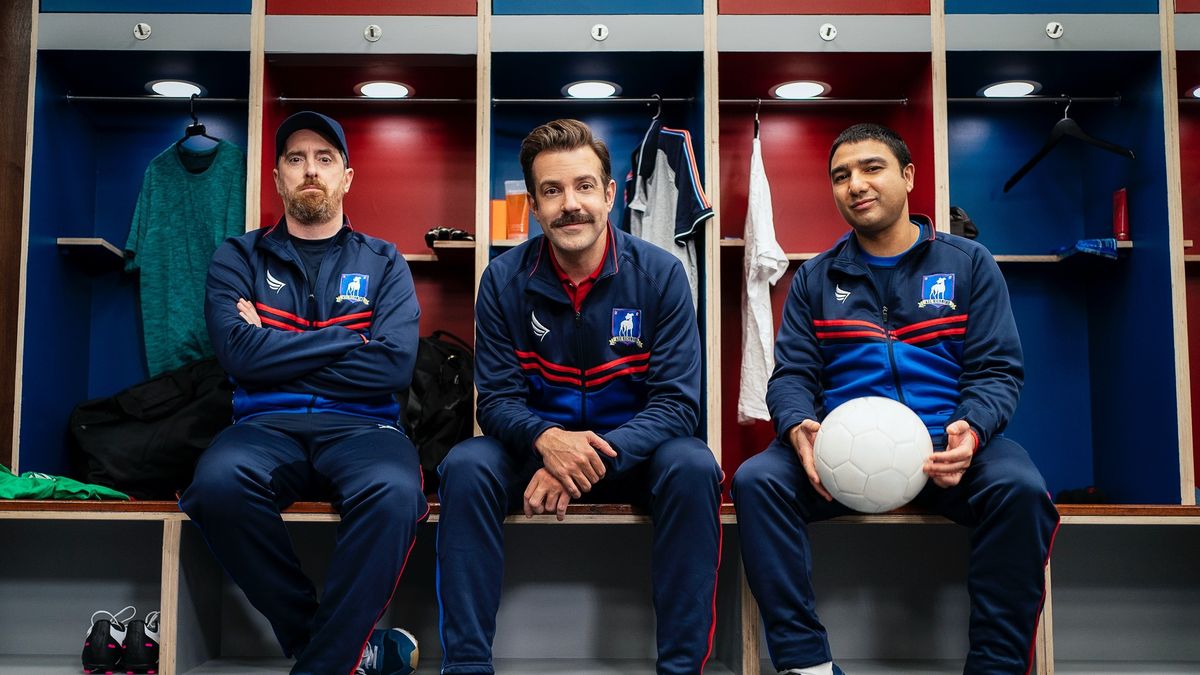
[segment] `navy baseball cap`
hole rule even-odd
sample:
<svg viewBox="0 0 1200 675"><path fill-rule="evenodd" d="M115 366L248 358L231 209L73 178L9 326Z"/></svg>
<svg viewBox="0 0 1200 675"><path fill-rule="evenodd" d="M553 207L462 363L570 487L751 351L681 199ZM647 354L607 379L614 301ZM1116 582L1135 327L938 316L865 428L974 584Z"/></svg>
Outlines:
<svg viewBox="0 0 1200 675"><path fill-rule="evenodd" d="M343 155L347 165L349 165L349 155L345 136L342 126L335 120L325 115L312 111L302 111L289 116L279 127L275 135L276 147L276 160L286 152L286 142L291 135L300 130L311 130L319 134L335 146Z"/></svg>

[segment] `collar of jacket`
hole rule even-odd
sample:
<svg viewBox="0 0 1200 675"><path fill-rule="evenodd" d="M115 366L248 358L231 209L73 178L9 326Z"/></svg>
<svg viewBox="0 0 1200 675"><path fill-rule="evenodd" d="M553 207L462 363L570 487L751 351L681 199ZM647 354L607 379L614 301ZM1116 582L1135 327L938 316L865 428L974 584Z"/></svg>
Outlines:
<svg viewBox="0 0 1200 675"><path fill-rule="evenodd" d="M536 241L537 249L533 266L529 273L529 282L526 288L526 292L537 294L554 301L570 305L570 299L556 273L550 257L549 240L543 235ZM615 228L610 223L607 225L609 249L604 261L601 273L597 279L596 284L618 272L620 263L619 257L624 251L627 245L624 238L631 236Z"/></svg>
<svg viewBox="0 0 1200 675"><path fill-rule="evenodd" d="M861 248L852 229L835 247L840 247L835 256L830 268L846 275L857 276L865 276L868 270L859 262L860 258ZM929 217L919 214L910 214L910 220L920 228L919 241L902 255L906 258L924 250L936 237L936 232Z"/></svg>
<svg viewBox="0 0 1200 675"><path fill-rule="evenodd" d="M257 246L272 252L277 255L286 259L293 260L297 258L294 248L291 244L291 237L286 226L285 217L281 217L258 241ZM348 217L344 213L342 225L338 232L334 235L332 245L337 246L342 245L353 230Z"/></svg>

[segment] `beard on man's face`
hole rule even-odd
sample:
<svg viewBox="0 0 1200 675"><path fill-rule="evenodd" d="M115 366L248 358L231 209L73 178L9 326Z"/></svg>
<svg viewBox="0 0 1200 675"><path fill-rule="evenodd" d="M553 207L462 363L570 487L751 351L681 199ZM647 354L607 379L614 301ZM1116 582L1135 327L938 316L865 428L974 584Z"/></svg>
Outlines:
<svg viewBox="0 0 1200 675"><path fill-rule="evenodd" d="M285 198L285 205L287 213L299 223L307 225L314 225L328 222L341 202L340 195L331 195L326 185L319 181L314 181L300 186L290 195ZM320 193L307 191L311 187L316 187L320 189Z"/></svg>

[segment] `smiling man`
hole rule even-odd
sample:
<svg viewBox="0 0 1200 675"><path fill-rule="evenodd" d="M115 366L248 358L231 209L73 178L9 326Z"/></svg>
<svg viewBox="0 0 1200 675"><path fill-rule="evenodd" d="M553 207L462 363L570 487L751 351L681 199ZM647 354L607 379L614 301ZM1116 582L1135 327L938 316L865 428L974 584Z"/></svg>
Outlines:
<svg viewBox="0 0 1200 675"><path fill-rule="evenodd" d="M399 629L373 630L390 599L427 506L416 449L397 425L400 409L396 396L411 380L417 345L418 305L409 268L392 244L352 230L342 204L354 178L342 125L326 115L305 111L286 118L277 131L274 182L286 212L276 225L227 240L214 254L207 281L206 322L219 361L234 382L234 425L223 431L200 457L193 482L179 501L235 583L241 587L252 605L267 617L285 654L296 658L293 675L403 675L411 672L413 638ZM279 512L294 500L330 500L341 515L337 542L319 603L314 586L302 570Z"/></svg>
<svg viewBox="0 0 1200 675"><path fill-rule="evenodd" d="M892 129L862 123L844 130L833 143L828 166L835 204L853 231L828 251L803 264L795 276L785 306L767 398L778 439L740 467L732 482L747 578L762 610L772 662L780 672L807 675L841 673L832 660L825 629L816 615L807 524L850 512L831 498L814 469L813 442L825 414L847 400L877 395L904 402L924 420L936 448L923 467L930 481L914 502L972 529L968 587L971 599L970 642L964 673L986 675L1027 673L1032 666L1032 646L1044 589L1044 569L1059 518L1040 474L1022 447L1001 434L1015 410L1024 374L1021 348L1005 282L990 252L971 240L935 231L928 219L909 214L908 196L916 173L906 144Z"/></svg>
<svg viewBox="0 0 1200 675"><path fill-rule="evenodd" d="M646 507L655 524L652 575L657 622L658 673L694 675L702 671L710 652L720 535L718 515L721 473L708 446L694 436L700 415L700 342L688 282L681 264L670 253L609 226L615 191L608 148L581 121L557 120L534 129L523 142L520 157L533 213L545 233L494 260L483 274L476 306L476 377L479 423L485 435L456 445L441 465L441 510L437 546L442 639L445 655L442 674L493 673L492 652L503 570L503 520L508 513L523 509L526 515L554 513L561 520L569 503L576 500L629 502Z"/></svg>

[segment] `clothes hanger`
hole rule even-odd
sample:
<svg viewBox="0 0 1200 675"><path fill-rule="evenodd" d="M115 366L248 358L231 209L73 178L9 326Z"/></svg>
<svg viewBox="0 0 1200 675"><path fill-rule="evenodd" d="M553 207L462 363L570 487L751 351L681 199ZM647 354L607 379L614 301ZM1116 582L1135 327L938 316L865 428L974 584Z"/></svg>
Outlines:
<svg viewBox="0 0 1200 675"><path fill-rule="evenodd" d="M1132 150L1109 142L1094 138L1086 133L1069 115L1071 100L1068 96L1064 116L1053 127L1049 137L1040 150L1015 173L1005 184L1003 190L1006 194L1018 182L1060 142L1068 136L1102 149L1134 160L1134 154Z"/></svg>
<svg viewBox="0 0 1200 675"><path fill-rule="evenodd" d="M179 146L186 141L191 138L199 136L210 140L219 143L220 139L212 136L207 133L206 126L198 120L195 110L195 103L198 95L193 93L189 99L189 113L193 122L185 128L184 134L176 143L177 151L182 152Z"/></svg>
<svg viewBox="0 0 1200 675"><path fill-rule="evenodd" d="M663 100L661 95L657 93L652 95L656 102L657 107L654 116L652 117L652 121L655 121L659 119L662 113L662 106Z"/></svg>
<svg viewBox="0 0 1200 675"><path fill-rule="evenodd" d="M761 107L761 98L756 98L756 104L754 118L754 138L757 139L759 138L760 125L760 119L759 115Z"/></svg>

